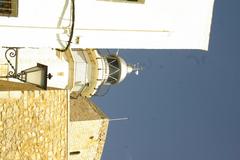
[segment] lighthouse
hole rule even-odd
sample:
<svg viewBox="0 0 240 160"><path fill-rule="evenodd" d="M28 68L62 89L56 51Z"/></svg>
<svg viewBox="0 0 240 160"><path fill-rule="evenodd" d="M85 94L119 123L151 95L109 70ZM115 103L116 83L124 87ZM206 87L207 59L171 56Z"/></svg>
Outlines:
<svg viewBox="0 0 240 160"><path fill-rule="evenodd" d="M2 48L1 51L6 54L0 54L0 69L1 73L0 86L0 103L0 115L2 115L0 122L0 128L3 134L0 140L4 144L0 156L11 160L16 153L17 159L23 156L27 158L38 159L63 159L74 160L79 159L100 160L103 150L107 135L109 120L108 116L101 111L90 99L91 96L102 94L102 88L109 88L110 86L117 85L123 81L130 74L135 72L137 74L142 68L137 64L128 64L118 53L106 54L101 54L97 49L69 49L65 52L60 52L53 49L45 48ZM7 79L5 76L11 73L20 73L37 64L47 67L47 73L51 75L51 79L47 79L47 91L40 88L11 77ZM19 134L13 138L9 139L6 133L7 128L11 128L12 132ZM13 128L13 121L20 121ZM10 145L5 146L5 142ZM11 149L13 152L7 152ZM17 146L18 150L14 150ZM21 141L21 146L18 142Z"/></svg>
<svg viewBox="0 0 240 160"><path fill-rule="evenodd" d="M19 73L38 64L46 66L49 74L51 75L51 78L47 79L46 86L47 84L47 89L68 89L74 97L80 95L86 97L90 97L100 92L100 88L109 87L121 83L127 76L129 74L133 72L137 73L142 68L137 64L129 64L121 57L117 54L101 54L95 49L70 49L65 52L60 52L53 49L45 48L16 48L11 50L16 52L16 57L11 57L9 54L9 49L3 47L0 51L6 55L0 53L0 63L3 69L5 66L5 72L1 73L1 80L18 83L20 86L25 84L18 79L10 78L4 78L4 73L6 74L14 71L11 67L13 61L16 61L13 66L18 70L15 72ZM27 88L23 88L18 90L24 90ZM8 88L11 89L11 85L9 85ZM3 90L5 88L0 88Z"/></svg>

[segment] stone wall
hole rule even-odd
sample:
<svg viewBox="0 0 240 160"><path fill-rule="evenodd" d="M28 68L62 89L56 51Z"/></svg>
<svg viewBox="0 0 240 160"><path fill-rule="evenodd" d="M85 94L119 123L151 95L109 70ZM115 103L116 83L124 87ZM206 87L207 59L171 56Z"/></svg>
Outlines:
<svg viewBox="0 0 240 160"><path fill-rule="evenodd" d="M70 104L70 121L82 121L93 120L106 119L107 117L92 101L88 98L83 97L79 96L78 99L71 99Z"/></svg>
<svg viewBox="0 0 240 160"><path fill-rule="evenodd" d="M68 137L69 149L69 160L100 160L103 151L107 133L109 120L107 116L92 102L87 98L80 97L77 99L71 99L70 104L70 121L68 129L69 139ZM77 154L70 154L73 153L79 153Z"/></svg>
<svg viewBox="0 0 240 160"><path fill-rule="evenodd" d="M22 93L19 98L4 98L0 97L0 160L31 160L54 159L63 160L67 159L67 142L68 106L68 92L65 90L53 90L49 91L25 91L20 93Z"/></svg>
<svg viewBox="0 0 240 160"><path fill-rule="evenodd" d="M0 91L15 91L19 90L18 91L35 90L39 90L41 89L31 84L24 83L20 82L14 82L6 80L0 80Z"/></svg>
<svg viewBox="0 0 240 160"><path fill-rule="evenodd" d="M107 130L108 126L108 120L106 119L101 119L99 120L84 121L74 122L70 122L69 127L69 151L70 155L69 156L69 160L100 160L103 152L104 146L106 139ZM77 155L71 155L71 152L79 152L79 154Z"/></svg>

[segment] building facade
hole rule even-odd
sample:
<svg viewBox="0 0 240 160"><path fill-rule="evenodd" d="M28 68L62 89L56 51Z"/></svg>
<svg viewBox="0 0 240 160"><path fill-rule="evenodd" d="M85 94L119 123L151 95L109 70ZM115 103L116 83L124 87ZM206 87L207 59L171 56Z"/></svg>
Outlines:
<svg viewBox="0 0 240 160"><path fill-rule="evenodd" d="M122 48L167 49L196 49L207 50L209 41L214 0L203 0L199 1L187 0L132 0L80 0L76 1L70 0L35 0L31 1L25 0L7 0L0 3L1 8L0 11L0 33L1 37L0 42L1 46L16 47L39 47L62 48L68 44L70 34L73 34L71 40L71 46L74 48Z"/></svg>

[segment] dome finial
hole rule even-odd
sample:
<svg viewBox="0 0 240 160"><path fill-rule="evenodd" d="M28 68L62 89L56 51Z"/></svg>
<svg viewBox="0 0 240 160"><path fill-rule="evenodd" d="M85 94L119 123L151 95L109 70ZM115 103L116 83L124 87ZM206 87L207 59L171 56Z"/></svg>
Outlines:
<svg viewBox="0 0 240 160"><path fill-rule="evenodd" d="M128 73L136 72L134 73L137 75L138 75L140 70L141 72L143 69L143 67L139 64L141 63L137 63L135 64L128 64Z"/></svg>

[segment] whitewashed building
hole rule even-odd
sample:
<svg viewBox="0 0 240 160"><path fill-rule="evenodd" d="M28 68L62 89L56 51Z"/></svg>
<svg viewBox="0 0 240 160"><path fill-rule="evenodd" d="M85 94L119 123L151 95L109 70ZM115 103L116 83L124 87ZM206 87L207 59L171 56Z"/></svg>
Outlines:
<svg viewBox="0 0 240 160"><path fill-rule="evenodd" d="M208 48L214 0L203 0L199 1L191 0L103 0L50 0L5 0L0 2L0 45L10 47L39 47L64 48L71 38L71 47L76 48L133 48L156 49L196 49L207 50ZM73 33L72 38L68 37Z"/></svg>

